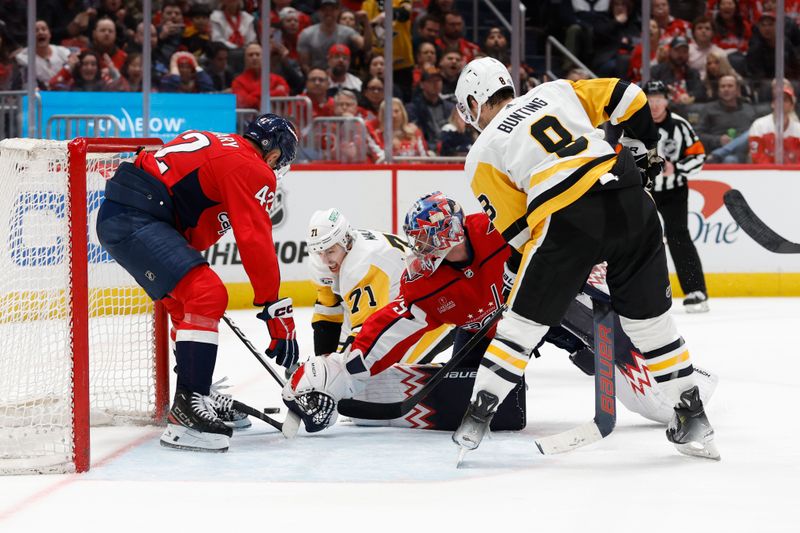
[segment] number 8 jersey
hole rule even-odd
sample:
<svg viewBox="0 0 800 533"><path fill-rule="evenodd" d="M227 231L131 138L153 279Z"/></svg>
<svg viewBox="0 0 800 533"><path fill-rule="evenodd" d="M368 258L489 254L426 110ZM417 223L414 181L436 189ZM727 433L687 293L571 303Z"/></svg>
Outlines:
<svg viewBox="0 0 800 533"><path fill-rule="evenodd" d="M655 146L657 135L651 119L646 97L639 87L615 78L574 81L560 80L543 84L515 99L497 114L485 128L468 154L465 167L473 192L496 227L513 247L520 251L529 240L538 241L547 218L556 211L572 203L592 188L595 183L616 179L610 172L617 159L614 148L605 141L603 131L597 128L606 121L624 126L627 133L643 142L649 148Z"/></svg>

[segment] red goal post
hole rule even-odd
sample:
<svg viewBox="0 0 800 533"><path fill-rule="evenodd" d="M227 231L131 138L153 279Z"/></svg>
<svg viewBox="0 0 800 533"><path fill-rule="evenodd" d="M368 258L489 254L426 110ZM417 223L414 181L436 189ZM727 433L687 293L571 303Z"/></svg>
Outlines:
<svg viewBox="0 0 800 533"><path fill-rule="evenodd" d="M99 244L94 227L106 180L112 176L118 165L141 149L156 150L164 143L158 139L78 138L68 142L27 139L0 140L0 224L5 242L0 242L0 474L87 471L90 464L90 424L161 423L169 406L168 334L166 314L161 305L154 305L129 274L116 264Z"/></svg>

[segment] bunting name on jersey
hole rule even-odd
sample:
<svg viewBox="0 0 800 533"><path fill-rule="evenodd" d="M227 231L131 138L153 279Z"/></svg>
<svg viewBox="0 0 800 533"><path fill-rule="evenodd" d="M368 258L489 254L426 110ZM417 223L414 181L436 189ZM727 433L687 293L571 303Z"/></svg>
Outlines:
<svg viewBox="0 0 800 533"><path fill-rule="evenodd" d="M498 126L498 130L508 133L512 132L513 128L529 116L548 105L548 103L537 96L519 109L508 115Z"/></svg>

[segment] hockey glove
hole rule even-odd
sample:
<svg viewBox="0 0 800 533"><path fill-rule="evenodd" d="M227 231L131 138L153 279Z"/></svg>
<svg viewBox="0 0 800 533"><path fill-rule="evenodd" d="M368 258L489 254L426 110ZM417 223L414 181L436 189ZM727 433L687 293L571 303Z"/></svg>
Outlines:
<svg viewBox="0 0 800 533"><path fill-rule="evenodd" d="M655 147L647 151L646 161L646 165L642 173L643 185L646 190L651 190L658 175L662 173L664 165L664 159L657 154Z"/></svg>
<svg viewBox="0 0 800 533"><path fill-rule="evenodd" d="M326 357L314 356L300 366L284 386L282 396L285 404L303 420L307 432L311 433L320 431L334 424L337 418L336 405L341 398L352 398L355 393L355 384L353 378L346 369L343 355L339 353L334 353Z"/></svg>
<svg viewBox="0 0 800 533"><path fill-rule="evenodd" d="M292 298L283 298L266 305L264 310L256 316L266 322L271 341L265 355L275 359L279 365L289 368L298 362L299 356L299 351L293 318Z"/></svg>

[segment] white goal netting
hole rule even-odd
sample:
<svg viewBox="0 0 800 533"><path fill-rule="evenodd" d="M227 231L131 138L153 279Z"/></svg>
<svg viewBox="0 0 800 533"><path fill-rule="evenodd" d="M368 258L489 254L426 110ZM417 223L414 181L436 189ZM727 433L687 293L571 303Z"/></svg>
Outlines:
<svg viewBox="0 0 800 533"><path fill-rule="evenodd" d="M71 471L81 450L74 450L75 432L74 419L88 416L84 403L85 391L74 390L73 381L76 342L80 337L80 320L88 320L89 340L89 393L92 423L124 423L152 420L157 410L153 305L129 275L100 248L94 227L106 180L129 153L86 153L85 177L88 192L81 208L86 210L89 225L71 236L69 230L70 212L69 197L70 169L67 142L24 139L8 139L0 142L0 343L0 473ZM88 309L73 309L70 302L71 273L70 258L77 239L88 239ZM87 291L87 287L77 282L74 290Z"/></svg>

